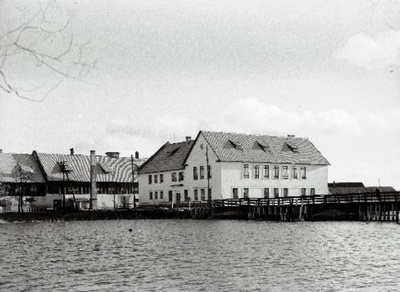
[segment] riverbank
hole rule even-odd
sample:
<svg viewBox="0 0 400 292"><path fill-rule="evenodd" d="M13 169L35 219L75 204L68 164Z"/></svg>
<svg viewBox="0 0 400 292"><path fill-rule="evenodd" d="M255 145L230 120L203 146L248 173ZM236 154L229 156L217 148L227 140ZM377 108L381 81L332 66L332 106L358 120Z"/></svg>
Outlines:
<svg viewBox="0 0 400 292"><path fill-rule="evenodd" d="M93 220L109 220L132 219L182 219L191 218L191 214L189 210L173 209L135 209L133 210L102 210L90 211L68 212L26 212L21 214L15 213L0 213L0 220L8 222L23 222L58 221L70 221Z"/></svg>

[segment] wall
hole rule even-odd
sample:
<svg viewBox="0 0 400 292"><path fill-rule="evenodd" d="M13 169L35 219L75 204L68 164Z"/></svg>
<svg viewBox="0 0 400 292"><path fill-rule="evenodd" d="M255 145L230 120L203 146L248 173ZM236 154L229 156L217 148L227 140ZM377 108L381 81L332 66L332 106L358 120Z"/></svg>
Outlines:
<svg viewBox="0 0 400 292"><path fill-rule="evenodd" d="M270 179L263 179L262 166L266 164L256 163L249 163L250 178L243 178L243 163L239 162L223 162L221 165L221 174L222 196L224 198L232 198L233 188L239 188L239 197L243 197L243 188L249 188L249 197L264 197L263 190L265 188L270 188L270 197L274 196L273 189L275 188L279 188L281 198L283 195L283 188L288 188L289 196L301 196L301 188L307 188L307 195L310 195L310 189L315 188L315 194L328 194L328 166L296 165L299 171L301 166L305 166L307 170L306 180L300 179L300 172L298 179L293 179L291 171L289 171L289 179L282 179L282 166L288 166L289 170L291 170L293 165L287 164L268 164L270 168ZM280 179L273 179L273 165L280 165ZM260 178L258 179L253 178L253 165L260 165Z"/></svg>

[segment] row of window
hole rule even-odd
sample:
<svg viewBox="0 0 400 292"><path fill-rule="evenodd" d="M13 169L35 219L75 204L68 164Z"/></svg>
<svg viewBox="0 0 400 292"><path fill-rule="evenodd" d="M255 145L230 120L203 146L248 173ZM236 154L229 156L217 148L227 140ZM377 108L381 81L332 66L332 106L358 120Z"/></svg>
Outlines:
<svg viewBox="0 0 400 292"><path fill-rule="evenodd" d="M164 181L164 175L162 174L156 174L154 175L148 175L148 183L151 184L154 182L154 184L161 183L165 182ZM182 171L180 172L172 172L171 175L171 180L172 182L176 182L178 181L180 182L184 180L184 172Z"/></svg>
<svg viewBox="0 0 400 292"><path fill-rule="evenodd" d="M200 166L199 169L199 174L198 171L198 167L194 166L193 169L193 180L198 180L199 178L201 179L205 179L205 168L204 166ZM211 166L209 165L208 164L207 169L208 179L211 179L212 177L211 170ZM200 177L199 175L200 173Z"/></svg>
<svg viewBox="0 0 400 292"><path fill-rule="evenodd" d="M284 197L288 197L290 196L288 188L282 188L284 189L277 188L273 188L273 197L275 198ZM305 188L301 188L300 192L301 196L308 196L306 195L314 196L315 194L315 188L311 188L309 189L309 193L307 195L307 189ZM233 188L232 191L232 197L238 199L239 197L239 189L237 188ZM263 191L263 197L266 198L270 198L270 189L268 188L264 188ZM243 188L242 190L243 198L249 198L249 188Z"/></svg>
<svg viewBox="0 0 400 292"><path fill-rule="evenodd" d="M258 179L262 178L267 179L273 178L274 179L290 179L288 178L295 179L301 179L306 180L306 167L291 166L293 167L289 168L289 166L285 166L273 165L270 170L270 165L253 165L252 172L248 164L243 164L243 178L250 178L252 173L252 179Z"/></svg>
<svg viewBox="0 0 400 292"><path fill-rule="evenodd" d="M200 201L198 200L205 201L206 199L206 190L208 189L203 188L201 189L194 189L193 197L194 201ZM150 191L149 194L149 200L164 200L164 191ZM183 199L186 202L192 201L188 191L189 190L184 190L184 194ZM168 191L168 201L171 202L173 201L173 191L169 190L171 191ZM182 200L181 195L180 193L175 193L176 197L176 201L180 201ZM208 193L207 199L211 199L211 187L209 190L209 195Z"/></svg>

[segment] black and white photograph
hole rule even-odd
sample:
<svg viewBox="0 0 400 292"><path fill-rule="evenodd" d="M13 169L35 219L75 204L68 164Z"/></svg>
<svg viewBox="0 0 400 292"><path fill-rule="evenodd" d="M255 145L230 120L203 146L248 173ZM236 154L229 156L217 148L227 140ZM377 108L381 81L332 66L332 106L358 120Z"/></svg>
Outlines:
<svg viewBox="0 0 400 292"><path fill-rule="evenodd" d="M400 0L191 0L0 0L0 291L15 292L68 291L312 291L375 292L400 290Z"/></svg>

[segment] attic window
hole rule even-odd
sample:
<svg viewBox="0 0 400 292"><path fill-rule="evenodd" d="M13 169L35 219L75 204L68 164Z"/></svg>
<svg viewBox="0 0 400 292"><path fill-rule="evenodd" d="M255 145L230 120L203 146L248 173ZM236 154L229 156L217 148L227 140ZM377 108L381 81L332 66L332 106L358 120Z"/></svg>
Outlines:
<svg viewBox="0 0 400 292"><path fill-rule="evenodd" d="M100 162L97 164L99 164L105 173L110 173L114 172L114 170L111 166L104 162Z"/></svg>
<svg viewBox="0 0 400 292"><path fill-rule="evenodd" d="M28 166L21 164L20 166L23 173L34 173L34 170L29 166Z"/></svg>
<svg viewBox="0 0 400 292"><path fill-rule="evenodd" d="M256 141L256 142L260 148L264 151L268 150L269 146L268 144L262 142Z"/></svg>
<svg viewBox="0 0 400 292"><path fill-rule="evenodd" d="M169 156L172 156L181 148L179 147L176 148L168 152Z"/></svg>
<svg viewBox="0 0 400 292"><path fill-rule="evenodd" d="M237 142L235 141L229 140L229 141L235 149L239 150L243 150L242 146Z"/></svg>
<svg viewBox="0 0 400 292"><path fill-rule="evenodd" d="M288 143L286 143L286 144L291 151L295 153L298 153L298 147L292 144Z"/></svg>
<svg viewBox="0 0 400 292"><path fill-rule="evenodd" d="M66 173L71 172L73 170L71 166L69 165L67 161L59 161L58 163L60 167L61 171L61 172Z"/></svg>

